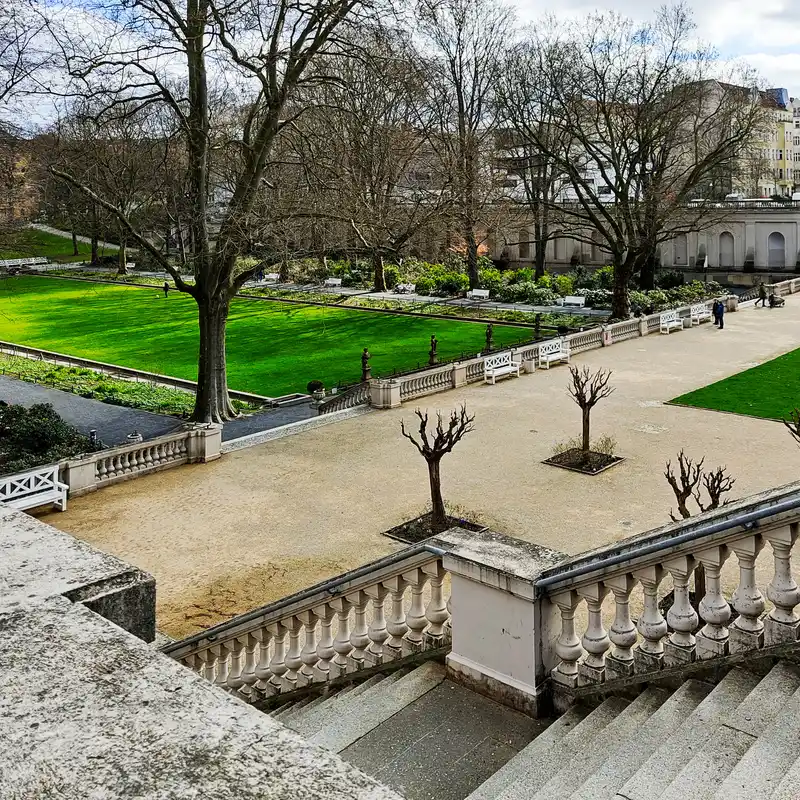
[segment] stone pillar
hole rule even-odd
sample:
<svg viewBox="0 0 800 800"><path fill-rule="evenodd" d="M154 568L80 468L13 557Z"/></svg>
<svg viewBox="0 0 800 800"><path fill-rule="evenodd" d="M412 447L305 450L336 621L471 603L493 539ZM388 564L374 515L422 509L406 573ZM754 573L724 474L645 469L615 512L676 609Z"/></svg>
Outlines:
<svg viewBox="0 0 800 800"><path fill-rule="evenodd" d="M647 319L644 315L639 318L639 336L646 336L648 333L648 328Z"/></svg>
<svg viewBox="0 0 800 800"><path fill-rule="evenodd" d="M85 458L66 461L61 464L59 478L63 482L69 486L69 496L76 496L96 490L96 464L97 454L93 454Z"/></svg>
<svg viewBox="0 0 800 800"><path fill-rule="evenodd" d="M729 295L726 299L726 310L730 312L734 312L738 310L738 297L734 295Z"/></svg>
<svg viewBox="0 0 800 800"><path fill-rule="evenodd" d="M451 575L451 599L452 649L447 658L448 673L452 679L517 709L535 715L546 711L540 698L547 677L556 660L554 646L558 628L556 621L559 612L546 599L535 597L534 584L537 576L566 556L548 549L492 532L475 533L454 529L439 536L449 546L442 563Z"/></svg>
<svg viewBox="0 0 800 800"><path fill-rule="evenodd" d="M452 372L452 388L458 388L467 384L467 370L466 365L461 364L460 362L453 363Z"/></svg>
<svg viewBox="0 0 800 800"><path fill-rule="evenodd" d="M370 405L375 408L395 408L401 406L400 391L400 385L399 381L395 379L381 380L370 380Z"/></svg>
<svg viewBox="0 0 800 800"><path fill-rule="evenodd" d="M222 425L211 423L194 424L190 423L183 427L188 432L187 443L187 455L190 463L204 463L218 459L221 454L221 445Z"/></svg>

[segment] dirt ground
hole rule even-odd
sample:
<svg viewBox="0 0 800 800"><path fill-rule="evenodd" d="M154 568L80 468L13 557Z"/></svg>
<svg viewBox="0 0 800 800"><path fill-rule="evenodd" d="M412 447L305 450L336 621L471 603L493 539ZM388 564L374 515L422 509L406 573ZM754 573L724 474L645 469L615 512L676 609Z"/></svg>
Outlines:
<svg viewBox="0 0 800 800"><path fill-rule="evenodd" d="M722 333L709 324L667 335L652 335L577 356L574 363L613 369L614 394L594 409L593 435L613 434L626 461L592 478L543 464L555 445L580 433L580 413L566 394L568 371L563 365L490 386L477 385L422 399L422 407L448 410L465 401L476 418L475 429L442 463L444 493L450 509L504 533L572 554L666 523L674 501L663 475L665 461L684 448L694 457L706 456L707 465L725 464L737 480L732 496L739 497L800 478L800 451L779 423L716 412L663 405L667 400L800 346L800 301L790 297L782 310L748 309L727 315ZM400 433L400 420L412 417L414 404L390 411L380 411L232 453L212 464L183 467L114 486L70 502L69 511L47 515L46 521L153 574L158 582L158 626L171 636L182 636L389 553L401 546L380 533L424 511L428 488L424 461Z"/></svg>

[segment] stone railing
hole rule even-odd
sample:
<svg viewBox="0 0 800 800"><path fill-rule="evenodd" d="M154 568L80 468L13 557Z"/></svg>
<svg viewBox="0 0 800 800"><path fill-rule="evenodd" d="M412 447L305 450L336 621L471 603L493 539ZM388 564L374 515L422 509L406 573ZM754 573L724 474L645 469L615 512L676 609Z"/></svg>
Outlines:
<svg viewBox="0 0 800 800"><path fill-rule="evenodd" d="M447 365L438 368L434 368L415 374L404 376L399 379L401 401L412 400L418 397L453 388L453 377L454 365ZM482 359L479 363L482 371Z"/></svg>
<svg viewBox="0 0 800 800"><path fill-rule="evenodd" d="M555 684L572 688L640 676L652 680L659 671L739 653L799 641L800 619L794 609L800 602L800 591L791 570L791 556L800 524L800 491L797 484L738 502L696 520L687 520L581 556L541 574L536 581L537 594L552 610L550 635L555 657L551 675ZM705 595L690 603L689 584L699 566L705 571ZM768 577L756 580L755 561L763 549L769 550ZM634 622L630 607L633 593L640 592L641 607ZM662 612L666 584L671 584L672 602L665 616ZM728 585L736 588L726 593L721 572L728 563ZM585 620L576 628L576 617Z"/></svg>
<svg viewBox="0 0 800 800"><path fill-rule="evenodd" d="M800 278L795 278L773 284L766 285L768 294L773 292L778 296L783 296L795 293L800 291Z"/></svg>
<svg viewBox="0 0 800 800"><path fill-rule="evenodd" d="M60 463L60 479L69 486L70 495L74 496L90 492L108 485L187 463L208 462L220 457L222 426L209 425L188 426L179 432L143 442L102 450Z"/></svg>
<svg viewBox="0 0 800 800"><path fill-rule="evenodd" d="M637 338L641 335L640 330L640 324L638 319L632 319L611 324L608 327L612 342L619 342L633 338Z"/></svg>
<svg viewBox="0 0 800 800"><path fill-rule="evenodd" d="M318 415L346 410L361 405L367 404L370 399L370 386L369 382L364 382L350 387L340 394L331 397L325 400L318 405L317 410Z"/></svg>
<svg viewBox="0 0 800 800"><path fill-rule="evenodd" d="M384 664L424 651L441 649L450 639L448 600L445 593L446 572L442 565L442 550L436 547L434 539L423 545L416 545L311 588L165 647L163 651L214 683L252 702L314 684L322 684L356 671Z"/></svg>

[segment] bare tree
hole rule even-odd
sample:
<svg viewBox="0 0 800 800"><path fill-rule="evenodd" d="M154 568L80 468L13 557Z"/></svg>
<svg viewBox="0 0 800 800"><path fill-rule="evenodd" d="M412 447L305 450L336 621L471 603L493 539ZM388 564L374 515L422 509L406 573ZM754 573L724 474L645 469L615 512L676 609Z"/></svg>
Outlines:
<svg viewBox="0 0 800 800"><path fill-rule="evenodd" d="M590 414L595 405L601 400L613 393L614 389L608 385L612 373L608 370L599 369L593 374L587 365L581 368L570 365L571 378L572 382L568 387L568 392L576 404L580 407L582 416L582 450L585 456L590 452Z"/></svg>
<svg viewBox="0 0 800 800"><path fill-rule="evenodd" d="M436 429L428 430L429 416L418 409L414 412L420 421L419 430L419 440L406 430L404 421L401 421L401 431L403 436L412 442L426 461L428 467L432 507L431 527L434 533L442 532L447 526L446 512L441 490L440 462L444 455L452 451L456 444L468 433L474 429L474 415L469 416L465 404L451 413L446 429L442 414L438 412Z"/></svg>
<svg viewBox="0 0 800 800"><path fill-rule="evenodd" d="M441 158L452 175L454 212L466 249L467 271L472 289L478 285L479 232L486 224L498 197L491 167L494 144L496 113L494 94L502 67L501 53L511 37L512 19L510 11L497 0L418 0L418 16L421 30L432 56L427 64L433 100L433 115L440 129L438 146Z"/></svg>
<svg viewBox="0 0 800 800"><path fill-rule="evenodd" d="M660 9L653 21L644 25L613 13L595 14L574 23L544 30L547 36L521 46L519 57L512 59L504 85L508 103L528 107L519 132L558 171L565 175L570 186L553 207L574 237L589 244L600 242L614 265L612 316L626 319L630 313L628 286L633 274L644 271L643 285L650 281L660 245L678 235L720 223L721 212L711 203L688 204L701 188L724 173L733 176L741 165L740 153L762 136L767 116L751 74L732 72L724 81L713 78L719 62L714 51L694 43L694 27L688 6L681 4Z"/></svg>
<svg viewBox="0 0 800 800"><path fill-rule="evenodd" d="M177 288L197 302L200 334L195 420L222 422L236 415L227 391L225 336L231 300L242 285L260 268L258 264L240 262L259 222L253 215L277 139L301 111L291 103L309 85L326 79L314 66L324 51L338 47L340 33L368 10L367 0L237 0L225 4L216 0L190 0L184 5L167 0L112 0L104 5L104 36L86 36L83 31L60 30L56 18L48 19L72 80L69 92L91 101L98 124L140 110L163 112L171 124L167 134L181 143L184 177L177 183L184 192L186 265L195 280L186 281L173 263L114 199L83 179L67 166L53 171L92 201L115 216L133 244L171 275ZM229 178L225 186L215 166L223 161ZM219 222L211 220L217 206Z"/></svg>
<svg viewBox="0 0 800 800"><path fill-rule="evenodd" d="M790 434L800 446L800 409L796 408L792 410L789 420L786 419L782 420L784 425Z"/></svg>

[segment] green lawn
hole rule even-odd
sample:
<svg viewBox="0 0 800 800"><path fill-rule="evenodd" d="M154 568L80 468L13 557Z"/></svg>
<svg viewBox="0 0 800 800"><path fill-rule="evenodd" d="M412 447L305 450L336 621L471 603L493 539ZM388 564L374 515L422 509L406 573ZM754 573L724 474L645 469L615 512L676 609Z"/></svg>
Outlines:
<svg viewBox="0 0 800 800"><path fill-rule="evenodd" d="M91 254L91 247L89 243L78 242L79 256L74 256L71 238L58 236L31 228L26 228L7 234L0 242L0 259L7 259L17 257L25 257L44 256L53 261L63 262L88 259Z"/></svg>
<svg viewBox="0 0 800 800"><path fill-rule="evenodd" d="M437 335L441 360L480 350L485 342L485 324L439 320L266 301L238 299L233 302L228 329L228 371L230 388L273 396L304 390L309 379L320 379L328 386L359 381L361 348L370 348L373 376L378 377L426 363L431 333ZM0 281L0 339L188 379L195 379L198 335L194 300L173 291L166 300L160 288L151 289L50 278L16 277ZM531 329L494 325L495 345L508 345L531 338Z"/></svg>
<svg viewBox="0 0 800 800"><path fill-rule="evenodd" d="M800 348L760 365L676 398L671 403L731 412L768 419L788 419L792 410L800 405Z"/></svg>

